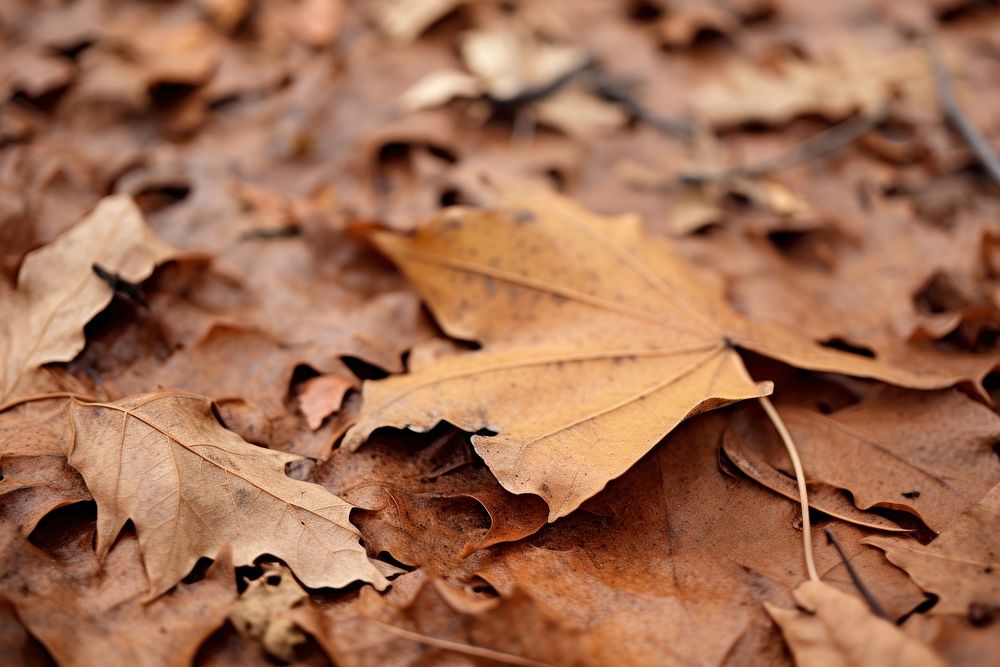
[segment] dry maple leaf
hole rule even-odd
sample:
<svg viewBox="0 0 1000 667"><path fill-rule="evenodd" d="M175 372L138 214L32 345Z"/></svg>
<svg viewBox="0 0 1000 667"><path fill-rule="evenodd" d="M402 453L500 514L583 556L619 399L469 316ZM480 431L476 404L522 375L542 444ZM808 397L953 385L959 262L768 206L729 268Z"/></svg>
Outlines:
<svg viewBox="0 0 1000 667"><path fill-rule="evenodd" d="M444 330L453 337L482 342L482 351L438 359L424 367L415 362L410 374L364 385L365 404L356 426L346 435L345 446L356 449L377 426L393 426L427 430L443 419L471 432L486 428L499 435L474 437L474 446L503 486L514 493L536 493L549 503L550 521L567 514L628 468L684 418L734 401L768 395L772 387L751 380L735 347L740 346L799 367L874 378L923 389L951 385L957 378L923 373L823 347L776 325L747 322L730 309L721 293L705 284L664 243L643 235L635 217L605 218L591 214L554 195L538 193L510 201L511 209L499 211L449 209L412 239L385 232L373 234L374 242L417 287Z"/></svg>
<svg viewBox="0 0 1000 667"><path fill-rule="evenodd" d="M870 537L865 542L883 550L890 561L906 571L922 589L941 598L932 611L942 614L968 614L972 605L978 603L987 607L1000 608L1000 529L1000 486L995 486L977 503L973 505L951 526L926 546L909 539L881 537Z"/></svg>
<svg viewBox="0 0 1000 667"><path fill-rule="evenodd" d="M312 587L341 587L359 579L384 589L388 582L368 559L349 520L351 505L317 485L295 480L284 474L284 465L300 457L251 445L218 423L208 399L194 395L162 392L129 397L116 402L90 403L74 400L70 405L74 437L68 461L81 473L98 505L97 554L103 557L128 519L135 524L150 582L149 600L164 593L186 575L200 557L213 557L224 543L231 543L236 564L248 564L264 552L282 558L305 585Z"/></svg>
<svg viewBox="0 0 1000 667"><path fill-rule="evenodd" d="M929 647L906 635L889 621L874 616L861 601L822 582L806 581L792 593L802 610L783 609L765 602L765 608L779 626L794 655L797 667L864 667L870 665L894 665L911 667L943 667L945 663Z"/></svg>
<svg viewBox="0 0 1000 667"><path fill-rule="evenodd" d="M5 320L0 331L0 401L11 398L26 374L45 363L70 360L85 346L83 327L110 302L113 296L112 288L96 275L92 267L96 264L130 282L138 282L149 276L156 265L174 255L176 251L154 234L131 199L122 195L104 198L90 215L49 244L28 254L19 271L17 289L4 306Z"/></svg>

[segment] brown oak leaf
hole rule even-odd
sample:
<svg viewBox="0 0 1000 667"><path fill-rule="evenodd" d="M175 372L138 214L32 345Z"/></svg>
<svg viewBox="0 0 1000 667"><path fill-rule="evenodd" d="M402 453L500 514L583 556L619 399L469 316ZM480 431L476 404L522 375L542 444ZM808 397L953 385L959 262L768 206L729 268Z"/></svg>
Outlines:
<svg viewBox="0 0 1000 667"><path fill-rule="evenodd" d="M359 579L383 589L388 583L358 542L358 533L349 520L351 505L317 485L295 480L283 474L285 464L300 457L251 445L216 421L210 400L191 394L162 392L129 397L115 402L91 403L74 400L70 407L74 434L68 462L81 473L98 505L97 555L104 557L127 519L135 524L150 582L149 600L167 591L190 571L200 557L213 557L225 542L231 544L236 564L250 564L258 556L266 552L283 559L305 585L312 587L342 587Z"/></svg>

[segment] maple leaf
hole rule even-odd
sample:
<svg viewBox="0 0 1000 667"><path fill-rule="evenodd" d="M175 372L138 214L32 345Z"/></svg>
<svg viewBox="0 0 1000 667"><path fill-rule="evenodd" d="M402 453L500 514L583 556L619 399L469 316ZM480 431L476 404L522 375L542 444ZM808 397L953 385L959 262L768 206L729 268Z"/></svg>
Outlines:
<svg viewBox="0 0 1000 667"><path fill-rule="evenodd" d="M23 382L26 374L45 363L70 360L85 346L83 327L112 300L114 290L93 271L94 264L130 282L138 282L148 277L156 265L175 255L176 251L153 233L144 221L139 210L129 197L113 196L103 199L89 216L50 243L26 255L19 273L17 288L5 306L6 316L0 332L0 401L10 398Z"/></svg>
<svg viewBox="0 0 1000 667"><path fill-rule="evenodd" d="M1000 606L1000 578L996 575L1000 567L1000 496L1000 485L993 487L980 501L973 505L947 529L927 546L903 538L871 537L864 541L883 550L890 561L906 571L921 588L941 598L934 608L935 613L968 614L975 603L995 607Z"/></svg>
<svg viewBox="0 0 1000 667"><path fill-rule="evenodd" d="M799 367L880 379L905 386L925 388L948 386L956 380L822 347L778 325L746 322L729 307L721 293L704 283L665 244L642 234L636 217L606 218L591 214L555 195L538 194L510 199L508 211L447 210L412 239L385 232L373 233L373 241L417 287L444 330L453 337L481 342L481 351L439 359L425 366L415 363L409 374L364 384L365 403L357 424L346 436L345 446L356 449L377 426L395 426L426 430L443 419L471 432L486 428L498 435L473 437L476 449L504 487L515 493L536 493L548 502L551 521L567 514L628 468L684 418L734 401L768 395L772 386L751 380L735 347L743 347Z"/></svg>
<svg viewBox="0 0 1000 667"><path fill-rule="evenodd" d="M388 584L358 542L358 532L349 522L350 505L318 485L298 481L284 475L284 465L300 457L250 445L216 421L210 400L196 395L164 392L134 396L110 403L88 403L73 399L70 405L74 436L68 462L80 472L98 505L97 555L104 557L128 518L135 524L150 582L149 600L159 596L185 576L200 557L213 557L224 543L231 543L236 564L248 564L265 552L283 559L305 585L312 587L340 587L360 579L382 589Z"/></svg>
<svg viewBox="0 0 1000 667"><path fill-rule="evenodd" d="M866 609L863 602L822 582L807 581L799 586L792 595L803 610L783 609L765 602L765 608L781 629L799 666L845 667L871 665L912 665L918 667L943 667L945 663L929 647L906 635L889 621L876 617Z"/></svg>

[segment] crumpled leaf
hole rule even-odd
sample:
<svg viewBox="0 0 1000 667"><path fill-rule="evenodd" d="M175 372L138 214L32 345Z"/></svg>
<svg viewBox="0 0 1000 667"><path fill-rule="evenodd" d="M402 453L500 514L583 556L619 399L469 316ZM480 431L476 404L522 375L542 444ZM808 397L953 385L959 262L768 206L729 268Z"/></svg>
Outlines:
<svg viewBox="0 0 1000 667"><path fill-rule="evenodd" d="M461 0L373 0L364 7L381 31L398 41L405 42L415 39L428 27L451 11L463 1Z"/></svg>
<svg viewBox="0 0 1000 667"><path fill-rule="evenodd" d="M959 379L888 365L880 361L825 348L774 324L746 322L730 309L720 293L700 280L667 246L641 234L637 218L603 218L587 212L554 195L539 194L510 199L513 208L501 211L449 210L411 239L377 232L372 240L414 282L445 331L455 338L481 341L482 351L438 359L424 366L414 363L410 374L364 385L365 403L357 425L346 435L345 447L356 448L379 425L426 430L443 419L471 432L486 428L499 435L474 437L475 448L504 487L515 493L536 493L548 502L550 521L567 514L622 473L684 418L731 402L770 394L769 383L756 383L748 376L734 344L803 368L864 376L920 388L947 386Z"/></svg>
<svg viewBox="0 0 1000 667"><path fill-rule="evenodd" d="M926 546L910 539L875 536L865 539L866 543L882 549L889 560L906 571L921 588L938 596L939 600L932 611L939 614L968 614L974 604L1000 609L1000 578L997 573L1000 569L1000 485L993 487L980 501L973 505L946 530Z"/></svg>
<svg viewBox="0 0 1000 667"><path fill-rule="evenodd" d="M290 610L309 596L296 581L289 570L280 564L264 563L262 576L248 583L247 587L229 613L229 619L240 634L259 640L267 653L289 663L294 659L295 648L306 640L305 636L294 624L290 616Z"/></svg>
<svg viewBox="0 0 1000 667"><path fill-rule="evenodd" d="M176 251L153 233L146 225L139 210L129 197L113 196L104 199L90 215L51 243L26 255L19 273L17 290L4 306L5 315L0 336L0 401L8 399L15 394L26 373L45 363L71 360L84 346L83 327L112 300L113 289L93 272L92 265L97 264L131 282L139 282L149 276L156 265L175 255Z"/></svg>
<svg viewBox="0 0 1000 667"><path fill-rule="evenodd" d="M943 667L945 663L929 647L907 636L893 624L872 614L861 600L846 594L822 582L806 581L792 592L802 610L784 609L765 602L765 608L779 626L794 656L797 667L866 667L870 665L890 665L922 667Z"/></svg>
<svg viewBox="0 0 1000 667"><path fill-rule="evenodd" d="M956 391L914 392L885 386L860 403L838 411L829 416L797 407L780 407L780 413L795 440L808 483L850 491L856 506L863 510L880 507L911 512L938 533L1000 480L1000 463L991 447L1000 437L1000 419L991 410ZM793 471L783 444L757 430L738 435L731 429L725 441L726 451L744 472L767 485L760 473L790 480ZM761 471L743 464L748 458L760 460L764 467ZM813 503L819 510L827 507Z"/></svg>
<svg viewBox="0 0 1000 667"><path fill-rule="evenodd" d="M68 667L86 667L99 664L111 667L187 667L201 644L224 620L235 598L233 567L228 549L220 553L202 581L182 586L150 603L142 599L147 585L140 558L140 546L134 535L126 534L118 541L101 564L90 547L93 531L87 531L64 546L69 555L56 559L37 548L16 532L15 527L6 523L0 526L0 560L4 574L0 581L0 591L15 607L18 618L45 646L60 665Z"/></svg>
<svg viewBox="0 0 1000 667"><path fill-rule="evenodd" d="M216 421L210 400L189 394L163 392L129 397L112 403L90 403L74 400L70 407L74 433L69 461L83 476L98 505L97 554L103 558L126 521L131 519L136 527L150 584L148 600L163 594L188 573L199 557L213 557L223 543L231 543L236 564L248 564L265 552L283 559L302 581L309 587L342 587L358 579L382 588L388 584L358 542L358 532L349 522L350 505L317 485L297 481L283 474L285 464L300 457L250 445Z"/></svg>

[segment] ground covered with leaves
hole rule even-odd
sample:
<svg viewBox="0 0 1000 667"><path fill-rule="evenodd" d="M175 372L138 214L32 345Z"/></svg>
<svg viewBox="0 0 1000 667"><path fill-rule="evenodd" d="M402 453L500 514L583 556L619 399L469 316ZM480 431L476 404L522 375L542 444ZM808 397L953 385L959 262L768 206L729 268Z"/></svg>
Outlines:
<svg viewBox="0 0 1000 667"><path fill-rule="evenodd" d="M1000 420L994 404L1000 346L1000 5L984 0L621 0L78 0L9 0L0 5L0 653L10 665L143 665L985 665L1000 657Z"/></svg>

